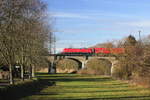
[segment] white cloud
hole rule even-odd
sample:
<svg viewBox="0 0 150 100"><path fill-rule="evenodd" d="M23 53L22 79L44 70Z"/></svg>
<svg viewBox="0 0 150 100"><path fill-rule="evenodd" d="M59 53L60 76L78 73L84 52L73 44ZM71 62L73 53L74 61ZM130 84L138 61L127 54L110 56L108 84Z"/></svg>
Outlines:
<svg viewBox="0 0 150 100"><path fill-rule="evenodd" d="M145 21L147 20L143 21L136 21L128 22L118 23L121 25L125 25L135 27L144 27L142 28L147 27L145 28L149 27L150 27L150 20Z"/></svg>
<svg viewBox="0 0 150 100"><path fill-rule="evenodd" d="M86 15L84 15L73 13L69 13L59 12L55 12L57 13L52 13L53 16L56 17L69 18L73 18L86 19L91 19L91 17Z"/></svg>
<svg viewBox="0 0 150 100"><path fill-rule="evenodd" d="M137 20L138 16L134 15L123 14L122 12L122 14L118 13L115 13L100 11L89 10L87 11L75 13L74 11L74 13L66 12L49 12L49 15L52 16L60 18L69 18L84 19L90 20L101 21L115 20L118 19L116 20L121 19L126 19L124 18L130 19L134 19L136 18Z"/></svg>

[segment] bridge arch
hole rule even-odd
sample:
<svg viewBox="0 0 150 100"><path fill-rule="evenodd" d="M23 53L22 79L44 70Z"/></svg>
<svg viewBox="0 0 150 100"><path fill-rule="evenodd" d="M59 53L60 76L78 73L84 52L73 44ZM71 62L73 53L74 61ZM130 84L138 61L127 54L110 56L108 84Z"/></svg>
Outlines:
<svg viewBox="0 0 150 100"><path fill-rule="evenodd" d="M81 69L82 67L82 62L80 60L73 58L65 58L68 59L73 60L77 62L79 67L77 68Z"/></svg>
<svg viewBox="0 0 150 100"><path fill-rule="evenodd" d="M89 60L95 58L101 59L105 59L109 60L112 64L111 69L111 75L114 71L114 66L115 68L116 64L118 64L118 62L117 58L113 56L114 57L89 57Z"/></svg>
<svg viewBox="0 0 150 100"><path fill-rule="evenodd" d="M88 68L90 68L90 70L95 72L95 74L109 75L111 75L112 62L110 60L102 58L94 57L95 58L90 58L87 62L85 66Z"/></svg>
<svg viewBox="0 0 150 100"><path fill-rule="evenodd" d="M60 59L55 62L55 68L56 72L62 73L66 72L67 73L77 72L78 70L82 68L82 62L80 60L73 58L68 58L70 57L66 58ZM62 65L63 64L65 65Z"/></svg>

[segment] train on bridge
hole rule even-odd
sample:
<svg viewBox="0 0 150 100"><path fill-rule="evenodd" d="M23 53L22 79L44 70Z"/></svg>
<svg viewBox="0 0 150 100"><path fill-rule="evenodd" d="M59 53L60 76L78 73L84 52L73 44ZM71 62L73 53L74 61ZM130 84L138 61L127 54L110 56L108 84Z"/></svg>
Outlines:
<svg viewBox="0 0 150 100"><path fill-rule="evenodd" d="M124 48L64 48L62 52L60 53L63 54L101 54L99 53L106 54L123 54L125 52Z"/></svg>

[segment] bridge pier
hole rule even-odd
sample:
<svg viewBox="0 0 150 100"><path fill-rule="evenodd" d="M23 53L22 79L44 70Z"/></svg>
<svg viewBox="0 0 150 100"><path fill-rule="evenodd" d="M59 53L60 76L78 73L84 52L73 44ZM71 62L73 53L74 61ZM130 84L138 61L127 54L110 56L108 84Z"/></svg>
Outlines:
<svg viewBox="0 0 150 100"><path fill-rule="evenodd" d="M85 62L83 60L82 64L82 68L80 69L84 69L85 67Z"/></svg>
<svg viewBox="0 0 150 100"><path fill-rule="evenodd" d="M88 59L87 59L83 61L82 62L82 68L80 69L82 69L86 68L86 64L88 61Z"/></svg>
<svg viewBox="0 0 150 100"><path fill-rule="evenodd" d="M115 70L114 70L118 63L118 61L113 61L115 62L112 62L111 72L111 76L112 76Z"/></svg>
<svg viewBox="0 0 150 100"><path fill-rule="evenodd" d="M89 58L89 56L85 56L85 60L80 62L82 63L82 69L86 68L86 66L85 66Z"/></svg>
<svg viewBox="0 0 150 100"><path fill-rule="evenodd" d="M52 74L56 73L56 62L55 61L51 61L49 64L49 71L48 72Z"/></svg>

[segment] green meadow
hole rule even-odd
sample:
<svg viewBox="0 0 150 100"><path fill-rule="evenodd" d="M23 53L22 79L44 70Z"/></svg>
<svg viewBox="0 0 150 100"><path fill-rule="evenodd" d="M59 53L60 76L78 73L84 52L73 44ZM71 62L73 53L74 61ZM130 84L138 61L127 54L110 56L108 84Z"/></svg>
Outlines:
<svg viewBox="0 0 150 100"><path fill-rule="evenodd" d="M104 99L109 100L150 100L150 89L144 88L140 86L132 85L125 82L119 80L115 80L110 77L104 76L85 75L73 74L51 74L53 75L47 74L42 73L37 75L38 77L39 78L48 83L52 81L54 82L53 86L45 85L45 87L39 92L21 99L22 100L106 100Z"/></svg>

